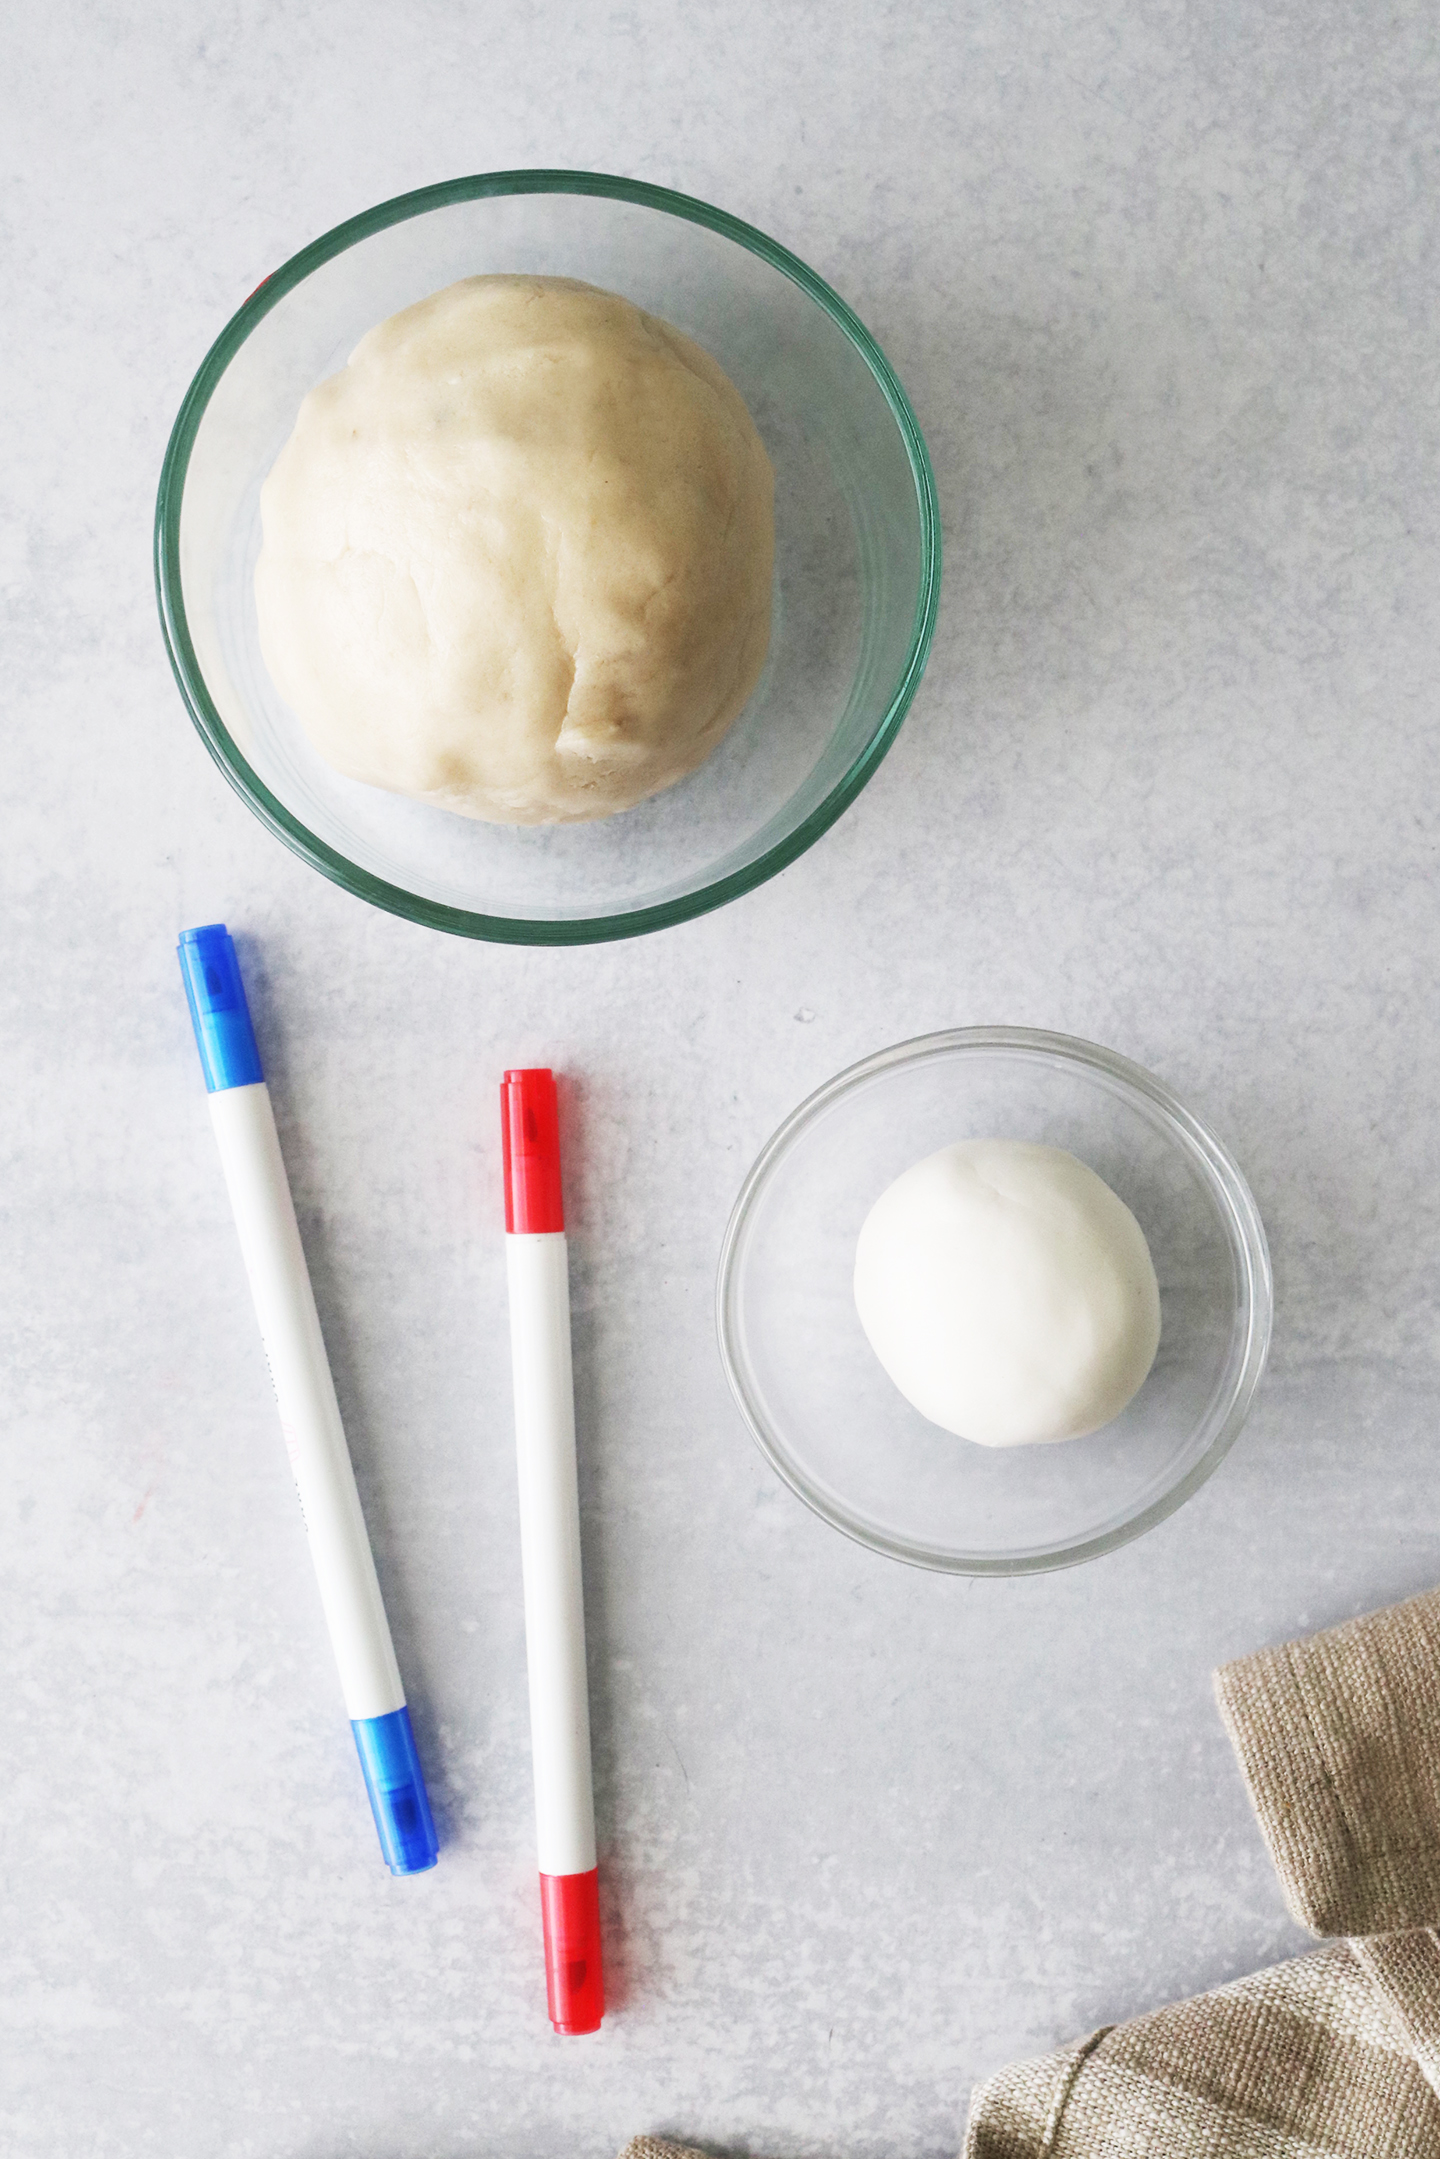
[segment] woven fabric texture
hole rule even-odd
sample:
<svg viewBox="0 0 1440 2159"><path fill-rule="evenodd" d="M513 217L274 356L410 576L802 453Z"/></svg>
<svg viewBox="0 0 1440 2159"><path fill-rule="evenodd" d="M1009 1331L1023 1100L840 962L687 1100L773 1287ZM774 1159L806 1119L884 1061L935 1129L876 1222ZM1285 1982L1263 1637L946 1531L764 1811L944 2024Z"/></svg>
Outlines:
<svg viewBox="0 0 1440 2159"><path fill-rule="evenodd" d="M1088 2046L1010 2068L978 2088L973 2099L964 2159L1435 2159L1440 2153L1440 2102L1349 1945L1335 1942L1307 1956L1114 2028Z"/></svg>
<svg viewBox="0 0 1440 2159"><path fill-rule="evenodd" d="M1440 1936L1428 1929L1353 1940L1350 1946L1407 2041L1431 2086L1440 2094Z"/></svg>
<svg viewBox="0 0 1440 2159"><path fill-rule="evenodd" d="M618 2159L708 2159L706 2155L689 2146L682 2146L658 2137L643 2135L630 2139Z"/></svg>
<svg viewBox="0 0 1440 2159"><path fill-rule="evenodd" d="M1319 1935L1365 1936L1426 1928L1440 1922L1440 1591L1431 1591L1386 1610L1224 1666L1216 1676L1217 1697L1292 1913Z"/></svg>

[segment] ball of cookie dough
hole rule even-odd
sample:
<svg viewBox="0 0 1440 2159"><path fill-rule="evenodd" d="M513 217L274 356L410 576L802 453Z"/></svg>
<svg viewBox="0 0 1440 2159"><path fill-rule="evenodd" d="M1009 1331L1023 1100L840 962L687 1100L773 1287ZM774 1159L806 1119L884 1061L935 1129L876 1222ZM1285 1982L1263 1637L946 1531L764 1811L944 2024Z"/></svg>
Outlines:
<svg viewBox="0 0 1440 2159"><path fill-rule="evenodd" d="M1101 1178L1064 1149L1010 1141L985 1139L948 1146L908 1169L875 1201L858 1239L853 1290L863 1329L887 1373L921 1415L959 1436L993 1447L1069 1439L1094 1431L1118 1415L1139 1389L1157 1355L1161 1318L1158 1284L1145 1237L1132 1213Z"/></svg>
<svg viewBox="0 0 1440 2159"><path fill-rule="evenodd" d="M478 818L527 825L599 818L650 797L690 773L715 748L754 690L769 645L773 549L773 470L742 398L713 358L679 332L615 295L566 279L486 275L465 280L388 319L364 337L344 368L310 393L261 493L263 541L255 582L262 652L274 682L322 756L346 775Z"/></svg>

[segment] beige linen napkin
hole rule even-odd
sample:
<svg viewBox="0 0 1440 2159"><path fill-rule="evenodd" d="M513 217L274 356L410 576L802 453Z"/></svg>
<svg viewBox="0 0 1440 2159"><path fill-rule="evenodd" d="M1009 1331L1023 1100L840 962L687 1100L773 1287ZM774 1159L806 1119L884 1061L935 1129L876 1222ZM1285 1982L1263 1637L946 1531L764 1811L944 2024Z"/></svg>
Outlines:
<svg viewBox="0 0 1440 2159"><path fill-rule="evenodd" d="M1048 2057L1015 2065L976 2088L963 2159L1440 2159L1440 1590L1376 1614L1228 1665L1215 1675L1218 1701L1292 1913L1317 1934L1350 1936L1289 1962L1103 2032ZM621 2159L700 2159L687 2148L642 2136L627 2147Z"/></svg>
<svg viewBox="0 0 1440 2159"><path fill-rule="evenodd" d="M1315 1933L1353 1937L1213 1992L1153 2013L1043 2060L1018 2064L976 2089L964 2159L1337 2159L1440 2159L1440 1939L1430 1928L1440 1923L1440 1591L1232 1664L1216 1674L1217 1698L1292 1913Z"/></svg>

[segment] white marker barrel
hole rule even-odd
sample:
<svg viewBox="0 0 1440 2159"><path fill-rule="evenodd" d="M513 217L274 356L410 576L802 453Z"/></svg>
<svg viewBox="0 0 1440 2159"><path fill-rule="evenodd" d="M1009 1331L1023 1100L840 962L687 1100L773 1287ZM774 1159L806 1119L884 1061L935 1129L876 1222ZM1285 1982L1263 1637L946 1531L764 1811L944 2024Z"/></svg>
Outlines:
<svg viewBox="0 0 1440 2159"><path fill-rule="evenodd" d="M307 1528L312 1557L349 1717L354 1721L387 1715L403 1707L405 1700L316 1309L267 1087L264 1082L210 1094L209 1107L261 1334L276 1394L281 1425Z"/></svg>
<svg viewBox="0 0 1440 2159"><path fill-rule="evenodd" d="M527 1654L539 1870L548 1876L587 1873L596 1866L572 1381L567 1242L563 1233L506 1236Z"/></svg>

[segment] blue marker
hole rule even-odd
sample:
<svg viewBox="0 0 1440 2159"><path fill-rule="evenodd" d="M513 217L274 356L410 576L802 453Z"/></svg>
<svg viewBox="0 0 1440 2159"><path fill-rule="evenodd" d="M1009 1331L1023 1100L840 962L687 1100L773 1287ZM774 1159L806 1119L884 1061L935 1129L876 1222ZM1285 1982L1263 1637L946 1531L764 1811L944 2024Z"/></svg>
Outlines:
<svg viewBox="0 0 1440 2159"><path fill-rule="evenodd" d="M384 1858L394 1874L421 1872L437 1863L437 1840L354 1477L234 946L223 924L183 931L179 954L214 1127L345 1698Z"/></svg>

